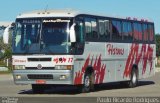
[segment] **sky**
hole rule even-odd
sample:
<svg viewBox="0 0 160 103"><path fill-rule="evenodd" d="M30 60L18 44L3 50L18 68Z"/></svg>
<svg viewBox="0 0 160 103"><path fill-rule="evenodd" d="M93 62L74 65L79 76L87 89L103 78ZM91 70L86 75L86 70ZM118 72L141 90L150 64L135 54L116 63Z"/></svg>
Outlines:
<svg viewBox="0 0 160 103"><path fill-rule="evenodd" d="M160 0L0 0L0 21L15 21L17 15L21 13L35 10L52 9L71 9L78 10L84 12L91 12L101 14L101 13L104 14L111 16L110 15L114 16L138 18L143 18L148 19L154 22L155 24L155 33L160 33Z"/></svg>

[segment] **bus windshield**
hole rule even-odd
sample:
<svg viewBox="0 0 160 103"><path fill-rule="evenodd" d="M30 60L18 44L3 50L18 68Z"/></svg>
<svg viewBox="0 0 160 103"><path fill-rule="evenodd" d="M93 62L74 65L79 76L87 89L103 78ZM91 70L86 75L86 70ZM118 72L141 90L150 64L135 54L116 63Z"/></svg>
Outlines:
<svg viewBox="0 0 160 103"><path fill-rule="evenodd" d="M39 20L35 19L31 20L17 20L16 23L16 27L13 40L13 53L25 53L25 54L29 53L48 54L64 54L69 53L69 50L71 43L69 43L69 29L72 24L69 19L59 19L55 18L57 19L43 19Z"/></svg>

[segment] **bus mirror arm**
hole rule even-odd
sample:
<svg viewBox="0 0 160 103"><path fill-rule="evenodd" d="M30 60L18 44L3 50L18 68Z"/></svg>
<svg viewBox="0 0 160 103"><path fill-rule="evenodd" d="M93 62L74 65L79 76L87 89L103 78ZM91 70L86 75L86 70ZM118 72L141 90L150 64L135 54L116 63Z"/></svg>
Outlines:
<svg viewBox="0 0 160 103"><path fill-rule="evenodd" d="M76 42L75 27L75 22L70 28L70 42Z"/></svg>

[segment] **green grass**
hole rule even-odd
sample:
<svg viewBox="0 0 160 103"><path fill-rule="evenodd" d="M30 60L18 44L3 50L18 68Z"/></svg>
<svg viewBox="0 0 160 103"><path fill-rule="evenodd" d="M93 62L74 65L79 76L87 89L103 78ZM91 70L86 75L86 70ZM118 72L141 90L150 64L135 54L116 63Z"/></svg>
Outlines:
<svg viewBox="0 0 160 103"><path fill-rule="evenodd" d="M0 75L3 74L9 74L13 72L9 71L0 71Z"/></svg>
<svg viewBox="0 0 160 103"><path fill-rule="evenodd" d="M154 67L160 67L160 64L158 64Z"/></svg>

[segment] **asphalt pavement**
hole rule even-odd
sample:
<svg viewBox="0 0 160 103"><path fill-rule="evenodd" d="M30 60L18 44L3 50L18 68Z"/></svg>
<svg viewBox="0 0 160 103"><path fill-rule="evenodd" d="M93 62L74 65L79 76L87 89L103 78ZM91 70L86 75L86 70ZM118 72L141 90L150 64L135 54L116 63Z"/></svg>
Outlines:
<svg viewBox="0 0 160 103"><path fill-rule="evenodd" d="M79 97L85 97L90 98L91 96L91 101L89 102L88 100L88 103L92 102L93 98L94 97L95 97L94 99L98 97L160 97L160 72L155 72L157 73L153 76L149 78L144 79L139 81L139 85L135 88L128 88L123 85L120 85L120 83L108 83L100 85L96 89L94 92L86 93L81 93L76 89L78 88L70 86L52 87L52 88L47 90L42 94L35 94L33 93L30 85L15 85L13 79L12 74L1 74L0 77L0 97L22 97L26 99L27 100L26 98L31 98L33 100L37 98L39 98L38 100L41 98L47 99L48 103L50 97L55 98L60 98L55 100L65 100L60 97L66 98L65 97L70 97L72 101L73 98L73 97L76 98L78 97L77 102L79 99ZM36 103L42 103L40 102L33 102ZM71 100L67 98L65 99L67 100ZM75 102L74 102L72 103L77 103ZM74 100L73 101L77 101L75 100ZM69 101L67 102L70 103Z"/></svg>

